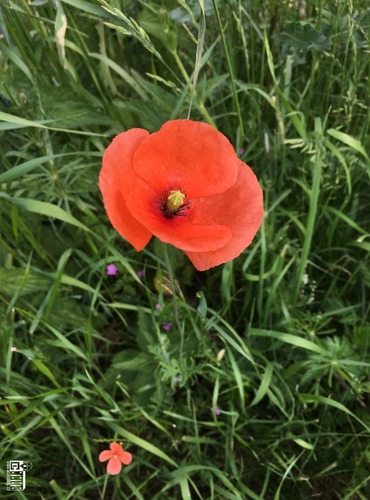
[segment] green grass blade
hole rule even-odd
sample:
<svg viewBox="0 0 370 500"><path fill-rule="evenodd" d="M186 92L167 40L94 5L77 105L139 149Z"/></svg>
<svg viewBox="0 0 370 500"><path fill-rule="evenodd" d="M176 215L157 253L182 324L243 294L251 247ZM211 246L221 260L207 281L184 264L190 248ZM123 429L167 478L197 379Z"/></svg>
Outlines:
<svg viewBox="0 0 370 500"><path fill-rule="evenodd" d="M364 148L359 140L345 133L332 128L327 130L327 133L344 144L348 145L351 148L358 152L369 162L370 162L370 161L369 157Z"/></svg>
<svg viewBox="0 0 370 500"><path fill-rule="evenodd" d="M361 424L368 433L370 433L370 427L345 406L339 402L324 396L317 395L311 394L307 394L299 393L299 397L303 403L318 403L327 405L337 409L349 415L354 419Z"/></svg>
<svg viewBox="0 0 370 500"><path fill-rule="evenodd" d="M310 341L298 336L286 333L276 331L259 329L255 328L250 328L249 335L254 336L260 336L264 337L273 338L285 343L293 345L302 349L308 350L326 356L326 351L318 345Z"/></svg>
<svg viewBox="0 0 370 500"><path fill-rule="evenodd" d="M304 273L306 268L314 232L320 192L320 187L322 179L322 170L323 162L321 150L321 146L317 144L316 156L313 168L313 180L310 195L310 201L309 210L305 232L305 237L299 263L299 267L296 275L294 293L294 303L298 302L299 293L302 283ZM317 137L321 137L322 133L320 120L316 120L315 124Z"/></svg>
<svg viewBox="0 0 370 500"><path fill-rule="evenodd" d="M12 197L4 193L0 193L0 197L4 198L14 204L24 209L34 213L59 220L78 227L84 231L91 232L91 230L63 209L57 206L50 203L41 201L24 198Z"/></svg>

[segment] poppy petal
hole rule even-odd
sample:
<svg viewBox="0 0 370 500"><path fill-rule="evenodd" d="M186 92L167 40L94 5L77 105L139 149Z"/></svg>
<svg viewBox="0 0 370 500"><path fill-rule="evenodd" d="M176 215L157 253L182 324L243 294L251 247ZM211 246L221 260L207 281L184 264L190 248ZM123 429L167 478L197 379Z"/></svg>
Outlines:
<svg viewBox="0 0 370 500"><path fill-rule="evenodd" d="M182 216L176 216L170 219L166 219L161 211L159 202L161 195L154 190L145 182L138 178L133 178L125 195L128 208L131 209L146 228L163 242L171 244L185 251L206 251L215 250L225 245L231 239L231 230L226 226L209 220L200 213L197 216L191 209L191 205L192 201L190 199L190 210Z"/></svg>
<svg viewBox="0 0 370 500"><path fill-rule="evenodd" d="M111 458L108 463L107 468L107 470L108 474L115 475L120 473L122 468L122 464L119 458Z"/></svg>
<svg viewBox="0 0 370 500"><path fill-rule="evenodd" d="M123 451L120 455L119 457L122 463L126 465L129 465L132 461L132 457L131 453Z"/></svg>
<svg viewBox="0 0 370 500"><path fill-rule="evenodd" d="M112 451L108 450L103 450L99 455L99 461L102 462L109 460L111 457L112 459Z"/></svg>
<svg viewBox="0 0 370 500"><path fill-rule="evenodd" d="M162 242L171 244L184 251L210 251L215 250L226 244L231 238L231 232L228 227L221 225L188 225L184 224L176 228L175 222L173 226L169 225L166 227L160 226L156 228L154 233Z"/></svg>
<svg viewBox="0 0 370 500"><path fill-rule="evenodd" d="M131 163L133 155L139 145L149 134L145 129L132 129L118 135L107 148L103 156L103 164L99 178L99 186L102 193L105 208L109 219L111 223L118 232L134 246L137 251L142 250L148 243L152 235L132 214L127 207L123 194L124 186L129 182L130 178L133 174Z"/></svg>
<svg viewBox="0 0 370 500"><path fill-rule="evenodd" d="M194 265L198 270L203 271L215 266L225 263L239 256L242 251L251 243L262 221L263 215L263 196L261 188L255 175L248 165L239 160L239 171L237 180L234 186L222 194L209 198L200 198L193 201L194 209L198 210L211 221L218 224L224 224L230 228L232 236L229 242L221 248L213 251L203 252L185 252Z"/></svg>
<svg viewBox="0 0 370 500"><path fill-rule="evenodd" d="M223 192L234 184L237 178L238 160L232 145L225 136L208 124L187 120L175 120L166 122L158 132L152 134L144 140L136 150L133 160L133 168L137 176L149 184L155 191L160 192L164 189L180 189L189 197L209 196L214 194Z"/></svg>

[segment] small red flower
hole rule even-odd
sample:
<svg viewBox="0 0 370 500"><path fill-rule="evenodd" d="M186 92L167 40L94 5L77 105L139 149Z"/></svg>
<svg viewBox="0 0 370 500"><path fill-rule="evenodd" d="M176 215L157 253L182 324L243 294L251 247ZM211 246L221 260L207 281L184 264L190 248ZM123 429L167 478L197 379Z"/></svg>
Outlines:
<svg viewBox="0 0 370 500"><path fill-rule="evenodd" d="M99 179L99 184L108 216L115 229L139 251L146 247L153 234L165 243L169 243L184 251L197 269L202 271L234 259L251 243L262 221L263 213L263 198L260 186L252 170L239 159L227 138L208 124L187 120L176 120L165 123L158 132L151 134L143 129L131 129L118 135L107 148L103 157L103 164Z"/></svg>
<svg viewBox="0 0 370 500"><path fill-rule="evenodd" d="M129 452L125 452L120 444L116 443L110 443L110 450L106 450L101 452L99 456L99 461L104 462L108 460L107 469L108 474L114 475L119 474L122 468L122 464L129 465L132 460L132 456Z"/></svg>

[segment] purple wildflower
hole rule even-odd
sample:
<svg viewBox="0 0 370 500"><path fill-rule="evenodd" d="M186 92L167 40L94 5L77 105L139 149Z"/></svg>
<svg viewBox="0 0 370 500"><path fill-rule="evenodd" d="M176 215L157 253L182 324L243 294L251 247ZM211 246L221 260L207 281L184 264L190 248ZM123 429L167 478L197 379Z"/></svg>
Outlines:
<svg viewBox="0 0 370 500"><path fill-rule="evenodd" d="M118 269L116 265L114 264L108 264L106 268L106 274L109 275L115 275L117 273Z"/></svg>
<svg viewBox="0 0 370 500"><path fill-rule="evenodd" d="M172 325L172 322L166 322L168 323L163 323L162 325L162 329L166 331L169 331Z"/></svg>
<svg viewBox="0 0 370 500"><path fill-rule="evenodd" d="M213 413L217 416L219 416L221 414L221 410L220 410L219 406L218 406L211 408L212 413Z"/></svg>
<svg viewBox="0 0 370 500"><path fill-rule="evenodd" d="M137 271L137 275L141 280L144 276L144 271L145 270L141 269Z"/></svg>

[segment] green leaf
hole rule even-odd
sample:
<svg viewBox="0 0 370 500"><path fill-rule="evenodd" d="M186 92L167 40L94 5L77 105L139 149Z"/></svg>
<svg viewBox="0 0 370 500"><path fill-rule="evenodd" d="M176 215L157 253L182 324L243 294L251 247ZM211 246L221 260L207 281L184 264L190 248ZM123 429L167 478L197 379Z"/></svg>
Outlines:
<svg viewBox="0 0 370 500"><path fill-rule="evenodd" d="M332 399L326 397L313 394L307 394L299 393L299 397L303 403L318 403L333 407L349 415L356 420L370 433L370 427L368 426L360 419L346 407L341 403Z"/></svg>
<svg viewBox="0 0 370 500"><path fill-rule="evenodd" d="M326 209L329 213L330 212L341 219L353 229L358 232L366 236L370 235L369 234L366 230L361 227L350 218L335 208L327 205Z"/></svg>
<svg viewBox="0 0 370 500"><path fill-rule="evenodd" d="M33 159L16 166L5 172L0 175L0 184L13 181L19 178L45 163L46 162L65 155L59 154L57 155L49 155Z"/></svg>
<svg viewBox="0 0 370 500"><path fill-rule="evenodd" d="M22 208L31 212L39 214L44 216L51 217L76 226L86 231L91 232L91 230L63 209L50 203L41 201L24 198L11 197L5 193L0 193L0 197L2 197L8 200L12 203Z"/></svg>
<svg viewBox="0 0 370 500"><path fill-rule="evenodd" d="M104 9L90 1L82 0L61 0L63 4L67 4L80 10L89 14L93 14L95 16L100 20L103 18L107 19L110 17Z"/></svg>
<svg viewBox="0 0 370 500"><path fill-rule="evenodd" d="M6 269L4 268L0 268L0 292L10 297L16 295L21 296L29 294L34 294L48 289L51 283L51 279L43 276L29 269L17 268Z"/></svg>
<svg viewBox="0 0 370 500"><path fill-rule="evenodd" d="M253 406L259 403L263 398L266 394L269 388L271 382L273 370L273 366L269 363L267 366L261 382L260 386L257 391L255 397L249 406Z"/></svg>
<svg viewBox="0 0 370 500"><path fill-rule="evenodd" d="M56 18L55 23L55 35L58 53L59 59L61 64L64 69L67 69L67 62L65 52L65 35L67 28L67 19L62 6L61 3L58 3Z"/></svg>
<svg viewBox="0 0 370 500"><path fill-rule="evenodd" d="M147 452L157 456L178 469L178 466L175 461L171 459L168 455L158 448L147 441L141 438L122 428L123 427L114 426L119 434L133 443L147 451Z"/></svg>
<svg viewBox="0 0 370 500"><path fill-rule="evenodd" d="M55 123L55 120L42 120L38 121L28 120L18 116L14 115L8 113L0 112L0 119L5 123L0 123L0 130L11 130L20 128L31 127L57 131L74 134L87 136L92 137L104 137L104 134L89 132L82 131L48 126L45 124Z"/></svg>
<svg viewBox="0 0 370 500"><path fill-rule="evenodd" d="M362 155L369 161L370 161L369 157L366 152L360 141L347 134L332 128L327 130L327 133L336 139L347 145L353 149L357 151Z"/></svg>
<svg viewBox="0 0 370 500"><path fill-rule="evenodd" d="M325 356L326 352L325 350L316 344L310 341L300 337L294 335L276 331L251 328L249 331L249 335L254 336L260 336L272 338L279 340L285 343L290 344L303 349L315 352L324 356Z"/></svg>
<svg viewBox="0 0 370 500"><path fill-rule="evenodd" d="M145 93L138 84L134 78L130 76L128 72L126 71L120 66L109 58L103 54L95 53L90 53L88 56L100 60L104 64L109 67L119 75L127 84L131 86L136 93L141 97L143 101L147 101L147 97Z"/></svg>
<svg viewBox="0 0 370 500"><path fill-rule="evenodd" d="M28 67L16 52L15 48L10 49L4 44L2 44L1 49L2 52L26 75L29 80L33 83L33 78L31 73Z"/></svg>

